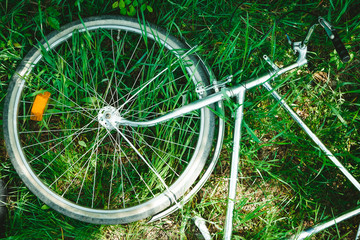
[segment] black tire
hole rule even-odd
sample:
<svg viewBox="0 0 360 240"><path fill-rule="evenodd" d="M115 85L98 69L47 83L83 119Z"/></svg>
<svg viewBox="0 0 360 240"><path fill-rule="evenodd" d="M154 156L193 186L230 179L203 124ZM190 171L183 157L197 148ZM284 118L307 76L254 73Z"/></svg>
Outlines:
<svg viewBox="0 0 360 240"><path fill-rule="evenodd" d="M42 43L30 51L20 64L12 78L9 87L4 110L4 132L7 149L15 169L30 190L49 206L70 217L86 222L98 224L118 224L132 222L154 215L172 205L185 193L198 177L210 152L214 133L215 115L207 108L195 111L189 115L170 120L165 124L147 128L140 128L121 126L114 130L98 123L99 111L110 105L112 113L134 121L143 121L165 113L201 97L193 91L200 84L209 85L204 64L193 54L188 54L188 47L164 31L152 25L141 25L137 20L124 17L104 16L91 18L71 23L48 35ZM47 90L51 95L47 109L41 121L34 121L30 119L35 113L30 113L35 97ZM127 52L134 45L136 50Z"/></svg>

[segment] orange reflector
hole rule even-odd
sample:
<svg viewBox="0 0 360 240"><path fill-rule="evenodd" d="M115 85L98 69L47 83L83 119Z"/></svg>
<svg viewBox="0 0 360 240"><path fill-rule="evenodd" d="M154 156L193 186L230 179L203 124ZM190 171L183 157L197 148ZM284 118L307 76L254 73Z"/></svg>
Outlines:
<svg viewBox="0 0 360 240"><path fill-rule="evenodd" d="M31 116L30 118L31 120L40 121L42 120L44 111L48 101L51 94L50 92L44 92L44 93L36 95L31 111Z"/></svg>

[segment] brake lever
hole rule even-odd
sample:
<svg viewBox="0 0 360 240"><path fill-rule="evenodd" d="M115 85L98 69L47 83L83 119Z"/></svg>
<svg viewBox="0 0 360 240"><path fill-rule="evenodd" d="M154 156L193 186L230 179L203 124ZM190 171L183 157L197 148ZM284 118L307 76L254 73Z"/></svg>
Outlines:
<svg viewBox="0 0 360 240"><path fill-rule="evenodd" d="M345 63L349 61L350 60L350 56L348 52L340 38L335 28L327 21L322 17L319 17L318 20L319 24L324 28L328 36L332 41L333 45L334 45L335 49L340 57L341 61Z"/></svg>

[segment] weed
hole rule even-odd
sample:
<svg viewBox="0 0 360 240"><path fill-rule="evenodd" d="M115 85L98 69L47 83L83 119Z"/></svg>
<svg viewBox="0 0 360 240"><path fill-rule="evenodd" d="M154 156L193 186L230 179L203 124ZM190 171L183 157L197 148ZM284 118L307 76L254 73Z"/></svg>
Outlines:
<svg viewBox="0 0 360 240"><path fill-rule="evenodd" d="M120 0L118 1L117 1L112 4L112 8L116 9L119 8L122 15L135 16L138 10L139 10L142 12L144 12L146 10L151 13L153 12L153 8L151 6L148 1L140 0Z"/></svg>

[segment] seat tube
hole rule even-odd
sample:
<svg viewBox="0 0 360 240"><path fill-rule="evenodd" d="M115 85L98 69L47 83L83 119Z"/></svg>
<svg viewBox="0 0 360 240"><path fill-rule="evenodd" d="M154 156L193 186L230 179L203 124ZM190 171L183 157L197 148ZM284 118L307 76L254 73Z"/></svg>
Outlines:
<svg viewBox="0 0 360 240"><path fill-rule="evenodd" d="M231 166L230 179L228 193L228 199L226 216L225 223L224 236L224 240L230 240L232 235L233 213L236 196L236 187L238 179L239 156L241 136L241 129L243 117L243 108L245 97L246 91L244 87L237 96L237 103L239 103L239 106L236 112L234 132L233 147Z"/></svg>

